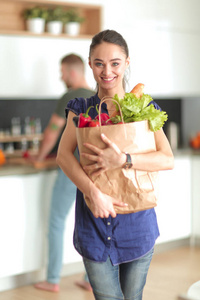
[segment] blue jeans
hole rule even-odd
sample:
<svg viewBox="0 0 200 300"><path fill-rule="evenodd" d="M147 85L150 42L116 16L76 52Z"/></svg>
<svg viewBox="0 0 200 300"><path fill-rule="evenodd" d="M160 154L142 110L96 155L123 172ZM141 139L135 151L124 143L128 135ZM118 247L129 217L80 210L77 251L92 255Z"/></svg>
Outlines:
<svg viewBox="0 0 200 300"><path fill-rule="evenodd" d="M119 265L113 266L109 257L106 262L102 263L95 262L84 258L84 262L87 272L91 286L92 286L94 295L96 300L142 300L143 291L146 281L148 271L153 254L153 249L142 257L136 260L127 263L123 263Z"/></svg>
<svg viewBox="0 0 200 300"><path fill-rule="evenodd" d="M66 218L75 200L76 196L76 187L70 180L63 172L59 167L56 180L53 189L51 201L49 220L48 245L48 260L47 281L51 283L58 283L60 279L60 274L62 266L63 258L63 242Z"/></svg>

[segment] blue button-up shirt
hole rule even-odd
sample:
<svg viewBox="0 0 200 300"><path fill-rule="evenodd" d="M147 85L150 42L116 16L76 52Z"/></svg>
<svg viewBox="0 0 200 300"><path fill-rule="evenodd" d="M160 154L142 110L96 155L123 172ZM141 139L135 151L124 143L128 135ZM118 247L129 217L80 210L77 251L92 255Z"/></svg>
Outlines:
<svg viewBox="0 0 200 300"><path fill-rule="evenodd" d="M144 211L128 214L118 214L115 219L110 216L107 218L95 218L90 210L85 203L83 195L81 191L77 189L76 204L76 213L74 235L74 245L79 254L91 260L98 262L105 262L109 256L113 265L115 265L137 259L143 256L147 253L154 247L155 241L159 235L159 231L155 211L154 209L149 209ZM95 107L98 102L99 105L100 101L97 94L86 100L83 98L77 98L69 102L66 109L66 117L69 110L73 112L77 115L86 111L89 106L93 106L89 112L90 115L93 119L97 114ZM102 112L107 113L107 107L104 102L102 105ZM157 109L161 109L153 100L152 102Z"/></svg>

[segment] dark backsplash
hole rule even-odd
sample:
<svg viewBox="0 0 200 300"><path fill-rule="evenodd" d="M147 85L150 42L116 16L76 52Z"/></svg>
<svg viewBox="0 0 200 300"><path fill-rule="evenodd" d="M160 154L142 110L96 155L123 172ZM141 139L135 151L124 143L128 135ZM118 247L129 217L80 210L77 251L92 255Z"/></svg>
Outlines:
<svg viewBox="0 0 200 300"><path fill-rule="evenodd" d="M40 118L43 131L44 129L48 123L49 119L55 108L57 100L55 99L52 100L46 99L39 100L39 99L0 99L0 128L4 130L6 129L10 129L11 125L11 119L14 117L20 117L21 121L22 125L23 124L25 119L27 116L35 118Z"/></svg>
<svg viewBox="0 0 200 300"><path fill-rule="evenodd" d="M57 99L41 99L43 100L35 99L0 99L0 129L9 129L11 125L11 119L14 117L20 117L22 125L26 116L42 119L41 120L42 132L48 123L50 117L54 110L56 106ZM180 129L180 144L182 144L182 136L181 125L182 121L181 117L182 109L182 103L181 99L158 99L154 98L154 101L160 106L162 110L166 111L168 115L168 120L163 128L166 133L167 126L168 122L174 122L178 124Z"/></svg>
<svg viewBox="0 0 200 300"><path fill-rule="evenodd" d="M182 100L180 99L174 98L176 99L154 99L156 103L160 106L163 111L167 111L166 112L168 115L168 119L166 123L164 124L163 129L166 134L167 134L167 127L170 122L174 122L178 125L179 129L179 147L182 147L183 145L183 141L182 122Z"/></svg>
<svg viewBox="0 0 200 300"><path fill-rule="evenodd" d="M162 110L167 112L168 116L168 121L166 122L174 122L180 125L181 127L181 121L182 104L181 99L155 99L154 101L160 106Z"/></svg>

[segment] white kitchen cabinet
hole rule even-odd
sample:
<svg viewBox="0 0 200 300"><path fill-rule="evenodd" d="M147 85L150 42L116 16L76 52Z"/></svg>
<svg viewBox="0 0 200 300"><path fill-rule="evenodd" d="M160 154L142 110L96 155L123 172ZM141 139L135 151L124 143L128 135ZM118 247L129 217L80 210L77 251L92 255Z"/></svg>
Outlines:
<svg viewBox="0 0 200 300"><path fill-rule="evenodd" d="M0 196L0 203L1 207L0 214L0 234L1 238L0 257L0 278L29 272L42 269L46 267L47 259L47 221L49 209L49 205L54 179L55 181L56 171L49 171L29 175L7 176L0 176L0 183L1 187ZM175 169L168 171L160 171L160 183L158 205L156 209L161 236L158 239L158 243L184 238L190 236L191 232L191 174L191 161L191 157L183 156L175 157ZM63 264L71 263L81 261L79 254L75 251L72 242L74 223L74 205L66 221L66 225L64 249L64 259ZM194 161L195 170L199 170L200 158L198 164ZM197 176L192 186L195 184L195 188L198 189L199 185L194 183L198 181ZM195 232L198 228L197 223L195 225ZM199 193L195 193L198 197ZM193 189L193 192L197 191Z"/></svg>
<svg viewBox="0 0 200 300"><path fill-rule="evenodd" d="M159 195L158 204L156 208L157 215L160 232L160 236L157 241L157 243L167 242L184 238L190 237L191 233L191 200L192 202L191 193L191 156L181 156L175 158L175 166L173 170L163 171L160 172L159 189Z"/></svg>
<svg viewBox="0 0 200 300"><path fill-rule="evenodd" d="M45 279L47 264L47 245L48 223L49 209L52 190L57 172L55 169L50 171L43 171L33 174L20 175L0 176L0 234L1 238L0 255L0 291L16 287L19 280L22 284L29 283L32 281ZM82 260L80 256L74 248L72 239L74 226L74 204L66 220L66 229L64 235L64 250L63 265L67 265L63 269L62 276L74 271L68 264L79 263L74 267L79 268L79 264ZM13 279L19 274L23 277L20 280ZM33 274L30 276L27 274Z"/></svg>
<svg viewBox="0 0 200 300"><path fill-rule="evenodd" d="M2 284L6 278L14 278L14 276L21 274L27 274L26 278L35 271L46 271L47 257L47 221L49 210L49 206L53 184L56 176L56 170L52 171L44 171L29 175L7 176L0 176L0 203L1 207L0 212L0 234L1 238L0 257L0 290L16 287L10 281L5 288ZM196 176L191 186L191 177L198 172L200 165L200 158L188 156L179 156L175 158L175 167L173 170L160 172L159 197L156 209L160 231L160 236L157 241L157 243L169 242L185 238L190 237L192 233L191 224L191 206L193 196L198 205L192 213L198 222L199 214L196 210L198 209L199 193L198 177ZM80 264L82 260L79 254L75 251L72 241L74 225L74 204L66 221L66 227L64 241L63 274L73 272L74 263ZM200 234L197 221L193 226L193 230ZM36 277L32 277L32 281L37 280ZM191 164L194 166L191 173ZM23 277L23 284L25 283Z"/></svg>
<svg viewBox="0 0 200 300"><path fill-rule="evenodd" d="M20 274L42 269L46 267L47 259L47 230L49 207L52 189L56 174L56 171L49 171L47 172L40 172L36 174L0 177L0 184L1 188L0 193L0 234L1 238L0 257L0 278L13 275ZM64 248L64 264L80 261L79 255L75 251L72 243L72 239L74 223L74 206L67 219Z"/></svg>
<svg viewBox="0 0 200 300"><path fill-rule="evenodd" d="M1 238L0 257L0 278L11 275L29 272L41 268L44 264L45 254L46 222L48 211L50 188L54 179L54 172L41 172L37 174L0 177L0 184L1 188L0 193L0 234Z"/></svg>
<svg viewBox="0 0 200 300"><path fill-rule="evenodd" d="M192 223L192 237L194 238L194 242L196 240L200 240L200 157L198 156L193 156L192 159L192 187L191 185L192 191L192 210L193 214Z"/></svg>

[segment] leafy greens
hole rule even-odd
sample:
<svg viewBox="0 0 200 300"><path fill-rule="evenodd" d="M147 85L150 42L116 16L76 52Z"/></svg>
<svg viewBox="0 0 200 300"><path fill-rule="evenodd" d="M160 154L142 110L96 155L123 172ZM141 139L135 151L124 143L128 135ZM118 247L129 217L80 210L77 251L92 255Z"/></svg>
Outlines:
<svg viewBox="0 0 200 300"><path fill-rule="evenodd" d="M162 128L164 124L167 120L168 116L165 111L162 111L155 108L153 104L151 104L152 99L150 95L145 94L144 93L140 99L136 97L133 93L126 93L124 97L125 98L120 99L117 94L115 95L113 99L117 101L119 104L122 112L122 116L125 123L131 122L138 121L148 120L149 122L150 130L155 132L156 131ZM121 120L121 116L118 115L114 118L116 118L116 122ZM115 102L116 108L116 110L119 111L119 107Z"/></svg>

